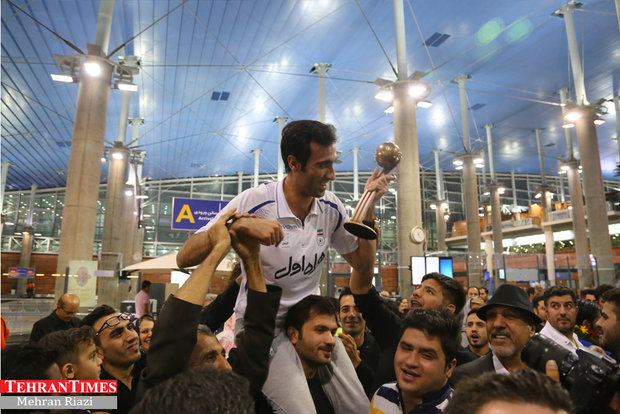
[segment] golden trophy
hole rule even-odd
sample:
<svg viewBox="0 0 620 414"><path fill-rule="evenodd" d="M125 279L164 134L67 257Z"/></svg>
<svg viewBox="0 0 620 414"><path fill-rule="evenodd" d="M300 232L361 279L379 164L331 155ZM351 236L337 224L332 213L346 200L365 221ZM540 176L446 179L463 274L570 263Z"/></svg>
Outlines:
<svg viewBox="0 0 620 414"><path fill-rule="evenodd" d="M356 207L350 221L344 224L344 228L350 233L360 238L372 240L377 239L377 233L375 229L363 223L369 209L374 207L374 191L365 190ZM390 174L400 162L402 155L400 148L395 143L386 142L378 146L375 152L375 160L379 166L383 168L377 177L378 178L383 174Z"/></svg>

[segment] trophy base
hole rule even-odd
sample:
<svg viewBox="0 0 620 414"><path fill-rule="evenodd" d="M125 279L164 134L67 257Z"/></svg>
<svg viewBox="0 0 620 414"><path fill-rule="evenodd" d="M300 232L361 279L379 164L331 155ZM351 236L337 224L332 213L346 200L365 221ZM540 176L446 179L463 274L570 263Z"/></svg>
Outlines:
<svg viewBox="0 0 620 414"><path fill-rule="evenodd" d="M353 222L351 221L344 224L344 228L350 233L360 238L369 240L373 240L377 239L377 233L370 227L358 222Z"/></svg>

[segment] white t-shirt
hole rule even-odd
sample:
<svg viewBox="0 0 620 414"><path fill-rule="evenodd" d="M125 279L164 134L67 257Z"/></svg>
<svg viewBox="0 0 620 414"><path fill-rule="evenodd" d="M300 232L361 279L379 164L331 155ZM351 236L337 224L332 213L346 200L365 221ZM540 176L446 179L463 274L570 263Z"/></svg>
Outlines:
<svg viewBox="0 0 620 414"><path fill-rule="evenodd" d="M351 253L357 249L358 239L343 228L343 224L349 219L344 207L338 198L331 192L326 192L323 197L314 199L310 212L303 223L291 212L283 192L283 181L264 184L247 190L237 196L213 219L196 233L206 231L224 212L234 208L239 212L248 212L263 218L280 222L285 236L279 246L261 246L261 258L266 284L281 286L283 291L277 318L277 327L282 323L289 308L308 295L318 292L322 265L326 258L328 245L332 245L340 254ZM243 279L235 308L236 314L240 317L244 316L247 300L247 280L243 267Z"/></svg>

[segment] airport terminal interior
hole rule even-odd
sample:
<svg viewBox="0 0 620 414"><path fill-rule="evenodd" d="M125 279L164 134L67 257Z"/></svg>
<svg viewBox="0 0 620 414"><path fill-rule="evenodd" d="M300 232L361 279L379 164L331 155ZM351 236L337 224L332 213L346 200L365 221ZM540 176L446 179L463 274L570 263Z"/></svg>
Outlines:
<svg viewBox="0 0 620 414"><path fill-rule="evenodd" d="M394 296L408 296L424 274L438 270L468 286L488 286L491 291L505 282L524 287L562 285L575 289L617 283L620 267L620 18L618 1L601 0L437 1L407 0L2 0L1 150L2 174L1 274L2 314L12 332L8 342L27 342L33 323L55 309L58 298L65 292L80 292L80 316L102 303L129 310L143 280L152 281L155 312L188 276L177 267L174 255L191 235L240 192L287 176L278 150L282 129L292 121L310 119L332 124L337 130L338 161L330 187L351 217L364 193L365 182L381 161L375 150L386 141L399 146L402 156L389 191L376 204L378 247L374 283ZM319 281L322 294L334 297L348 283L351 267L331 248ZM212 281L211 293L223 292L236 255L232 250Z"/></svg>

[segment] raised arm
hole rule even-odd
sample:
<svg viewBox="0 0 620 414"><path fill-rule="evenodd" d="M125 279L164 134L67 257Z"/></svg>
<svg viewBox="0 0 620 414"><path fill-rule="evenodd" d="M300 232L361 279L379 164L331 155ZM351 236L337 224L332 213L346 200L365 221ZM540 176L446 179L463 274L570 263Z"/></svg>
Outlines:
<svg viewBox="0 0 620 414"><path fill-rule="evenodd" d="M278 245L284 237L280 224L276 221L272 220L266 220L244 214L229 215L227 220L233 220L229 226L231 231L238 231L258 240L262 245ZM177 254L177 265L181 268L185 268L197 265L205 259L213 247L211 240L207 231L192 235L185 243Z"/></svg>
<svg viewBox="0 0 620 414"><path fill-rule="evenodd" d="M366 274L370 272L371 276L370 280L372 280L372 275L376 258L376 240L367 240L359 238L358 249L350 253L342 255L353 268L353 269L362 274ZM373 191L374 198L372 202L373 206L368 209L367 215L363 220L374 222L375 218L374 211L374 205L389 189L389 183L394 177L390 174L383 174L379 176L379 170L375 169L373 173L366 183L365 191ZM370 287L368 286L367 292Z"/></svg>

